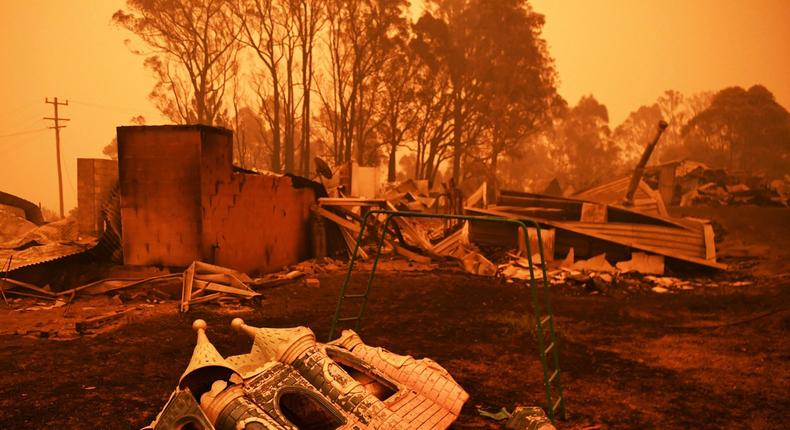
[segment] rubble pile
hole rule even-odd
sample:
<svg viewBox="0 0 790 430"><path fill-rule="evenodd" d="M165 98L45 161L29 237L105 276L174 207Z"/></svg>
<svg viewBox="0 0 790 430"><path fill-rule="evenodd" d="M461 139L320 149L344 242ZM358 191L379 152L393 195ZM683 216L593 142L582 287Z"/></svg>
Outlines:
<svg viewBox="0 0 790 430"><path fill-rule="evenodd" d="M712 169L702 164L685 161L678 167L674 181L674 192L671 204L683 207L699 205L714 206L735 206L746 205L787 207L790 200L790 175L786 175L780 179L769 179L764 177L747 174L734 174L724 169ZM646 181L654 188L659 188L659 176L658 171L646 174Z"/></svg>
<svg viewBox="0 0 790 430"><path fill-rule="evenodd" d="M657 293L674 292L699 288L713 288L725 285L745 286L750 284L745 281L726 284L717 283L705 278L694 280L665 276L664 261L661 257L638 252L633 253L632 259L612 264L608 262L605 253L586 260L574 260L573 249L564 260L542 263L537 256L533 256L534 270L530 273L527 259L511 253L508 254L509 259L497 266L496 276L500 276L508 283L529 281L532 275L542 285L544 264L548 286L558 286L581 287L594 294L609 293L613 287L625 291L651 291Z"/></svg>
<svg viewBox="0 0 790 430"><path fill-rule="evenodd" d="M576 198L564 198L510 191L501 191L492 205L485 201L486 190L485 183L467 199L462 213L498 219L532 219L541 226L540 245L536 229L529 227L526 234L512 225L480 220L448 222L444 220L393 216L384 239L384 253L398 254L416 263L427 264L434 262L453 265L469 273L483 276L502 277L509 282L539 280L546 276L548 285L579 282L613 285L628 284L632 279L646 275L663 276L670 266L680 262L706 268L723 269L727 266L716 261L713 225L704 220L671 218L614 203L599 203ZM378 199L361 199L340 197L320 199L314 213L341 230L345 248L350 256L356 251L357 258L366 260L375 252L379 237L383 234L384 215L373 217L358 248L356 242L366 212L372 209L428 213L447 213L441 202L451 193L426 194L425 187L410 181L385 191ZM671 288L659 283L654 291L681 290L685 287L681 282L672 282ZM574 249L583 251L578 260L574 260ZM555 261L555 254L568 256L562 261ZM650 284L650 279L638 281L642 285ZM538 251L540 246L543 250L543 259Z"/></svg>
<svg viewBox="0 0 790 430"><path fill-rule="evenodd" d="M448 185L439 191L429 192L426 181L409 181L387 187L375 199L342 196L318 198L312 210L315 219L322 222L314 233L316 243L329 240L328 230L335 228L347 255L356 254L363 267L373 263L372 257L383 234L384 255L397 256L410 262L408 270L434 270L439 267L456 268L475 275L502 278L510 282L546 279L548 285L575 284L597 287L625 285L637 282L658 292L680 290L697 285L664 279L665 267L675 259L716 268L725 267L716 262L712 227L697 220L687 221L643 213L617 205L502 190L489 205L485 182L465 198L460 190ZM213 303L228 308L239 308L262 299L261 291L295 282L318 288L320 274L347 269L346 263L318 252L313 259L255 278L225 267L195 261L182 272L165 271L147 276L103 279L63 291L13 279L7 274L24 261L19 256L52 246L76 246L80 253L85 249L75 231L73 219L39 226L23 218L25 211L1 210L5 249L14 253L2 268L0 285L5 300L17 310L45 310L69 306L77 299L104 296L119 304L140 305L176 301L181 312L201 303ZM470 214L512 219L529 218L540 223L543 258L538 252L539 245L536 230L530 227L526 233L514 228L497 229L487 222L423 218L393 217L384 235L384 216L372 217L358 249L356 244L365 214L373 209L441 214ZM746 192L746 184L732 184L732 178L697 165L681 176L708 183L696 190L702 194L724 184L731 196ZM82 334L123 319L120 308L85 317ZM593 242L598 254L587 253L574 258L574 245L580 235ZM784 188L774 183L777 195L784 196ZM555 261L556 255L571 255L562 261ZM669 248L682 241L688 243L680 248ZM659 276L656 281L644 275Z"/></svg>

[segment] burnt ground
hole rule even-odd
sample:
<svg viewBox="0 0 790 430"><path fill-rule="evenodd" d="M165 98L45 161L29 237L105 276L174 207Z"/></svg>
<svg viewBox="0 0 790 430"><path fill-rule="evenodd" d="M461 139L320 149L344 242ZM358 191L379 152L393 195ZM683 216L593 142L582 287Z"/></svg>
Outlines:
<svg viewBox="0 0 790 430"><path fill-rule="evenodd" d="M603 291L567 286L552 289L569 419L559 422L559 429L629 428L786 428L790 381L790 281L786 265L754 278L753 258L726 257L749 271L714 275L707 287L658 295L643 289L611 288ZM141 427L151 421L167 399L189 359L194 342L191 320L204 317L209 323L208 335L223 354L239 354L249 347L249 340L230 331L230 319L239 315L252 325L279 327L307 324L324 341L344 272L320 275L320 287L310 287L301 283L267 290L261 306L232 308L209 305L197 306L186 315L177 314L171 301L111 332L64 341L9 335L0 336L0 428L128 429ZM477 416L476 405L495 412L501 407L545 404L534 330L528 316L531 304L527 287L487 278L438 271L433 273L393 272L379 274L360 334L369 345L381 345L397 353L432 358L447 368L471 396L454 428L502 428L499 424ZM352 279L357 287L367 278L361 272ZM735 286L730 282L747 280L753 284Z"/></svg>

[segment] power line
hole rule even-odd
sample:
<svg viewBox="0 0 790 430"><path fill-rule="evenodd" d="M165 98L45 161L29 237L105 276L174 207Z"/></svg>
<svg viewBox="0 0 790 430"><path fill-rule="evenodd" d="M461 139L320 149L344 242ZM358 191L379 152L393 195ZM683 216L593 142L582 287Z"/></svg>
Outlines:
<svg viewBox="0 0 790 430"><path fill-rule="evenodd" d="M0 137L7 137L34 132L42 130L46 130L46 128L38 128L32 129L33 126L41 123L40 113L26 116L25 116L22 111L17 112L16 118L10 120L8 116L0 116L2 118L9 124L13 123L18 131L14 131L2 134L0 134Z"/></svg>
<svg viewBox="0 0 790 430"><path fill-rule="evenodd" d="M30 148L30 147L24 144L31 143L39 138L35 135L30 134L24 136L17 139L1 142L0 143L0 149L6 148L4 151L0 151L0 157L7 157L12 154L14 154L22 150Z"/></svg>
<svg viewBox="0 0 790 430"><path fill-rule="evenodd" d="M128 113L135 113L139 114L142 109L127 107L107 105L91 102L72 100L69 101L73 104L79 105L101 109L109 110L113 110L120 111Z"/></svg>
<svg viewBox="0 0 790 430"><path fill-rule="evenodd" d="M44 128L22 131L11 133L5 134L1 134L0 137L1 138L11 137L16 136L40 132L45 131L49 128L45 127Z"/></svg>
<svg viewBox="0 0 790 430"><path fill-rule="evenodd" d="M73 193L73 195L74 195L78 194L73 184L70 179L71 175L68 165L70 164L65 162L64 167L65 171L66 169L66 181Z"/></svg>
<svg viewBox="0 0 790 430"><path fill-rule="evenodd" d="M42 121L40 114L36 114L36 118L29 117L24 121L17 121L16 125L19 130L33 130L40 125L41 125Z"/></svg>
<svg viewBox="0 0 790 430"><path fill-rule="evenodd" d="M15 122L18 118L26 114L28 114L35 110L33 105L24 105L17 108L9 109L1 113L0 112L0 116L6 120L11 122Z"/></svg>

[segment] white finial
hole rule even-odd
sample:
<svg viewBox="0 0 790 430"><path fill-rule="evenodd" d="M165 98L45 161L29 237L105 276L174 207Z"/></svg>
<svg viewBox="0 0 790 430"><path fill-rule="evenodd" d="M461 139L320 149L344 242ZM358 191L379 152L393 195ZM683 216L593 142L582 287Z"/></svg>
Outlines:
<svg viewBox="0 0 790 430"><path fill-rule="evenodd" d="M198 319L193 322L192 327L194 331L205 330L207 327L207 323L202 319Z"/></svg>
<svg viewBox="0 0 790 430"><path fill-rule="evenodd" d="M231 326L234 330L241 331L245 324L243 319L239 318L234 318L231 323Z"/></svg>

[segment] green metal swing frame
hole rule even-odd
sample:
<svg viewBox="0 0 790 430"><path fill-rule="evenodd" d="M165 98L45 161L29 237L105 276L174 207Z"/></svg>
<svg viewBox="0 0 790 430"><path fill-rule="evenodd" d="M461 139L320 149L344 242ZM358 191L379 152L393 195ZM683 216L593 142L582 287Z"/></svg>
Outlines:
<svg viewBox="0 0 790 430"><path fill-rule="evenodd" d="M533 309L535 316L539 354L542 367L548 416L553 422L556 417L565 418L565 403L562 390L557 343L555 333L555 328L545 264L541 264L546 316L542 316L542 307L538 295L531 249L528 224L535 227L540 261L545 263L540 226L536 221L528 218L517 219L491 216L440 214L375 209L367 212L364 216L349 263L348 269L340 293L328 336L329 340L333 339L339 322L355 321L354 329L360 331L360 324L364 314L384 242L389 230L390 221L395 218L425 218L451 220L492 222L513 225L524 232L530 277L530 286ZM376 251L365 292L361 294L346 294L351 278L354 265L357 259L358 252L370 219L381 215L386 216L382 231L378 239ZM345 299L361 299L362 303L356 316L340 318L341 310ZM544 328L548 324L550 340L547 346L544 338ZM549 365L547 357L551 353L553 369ZM555 393L557 400L552 400Z"/></svg>

